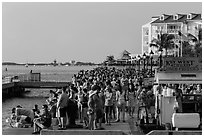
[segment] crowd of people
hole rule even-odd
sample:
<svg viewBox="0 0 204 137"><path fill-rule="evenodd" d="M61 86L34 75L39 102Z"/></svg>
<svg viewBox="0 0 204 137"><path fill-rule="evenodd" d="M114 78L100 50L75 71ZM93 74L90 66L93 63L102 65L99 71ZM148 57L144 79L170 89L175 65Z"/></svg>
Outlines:
<svg viewBox="0 0 204 137"><path fill-rule="evenodd" d="M127 122L127 114L130 118L134 118L134 114L137 114L137 107L140 102L145 102L147 105L147 99L143 99L145 95L149 96L153 95L152 87L144 88L142 85L142 80L137 73L135 69L130 68L120 69L104 67L98 67L91 70L82 70L80 71L72 77L72 81L69 86L58 89L56 91L50 90L50 97L46 100L47 104L43 105L41 110L39 110L37 105L35 105L35 109L31 110L25 110L24 108L20 107L13 108L12 112L13 118L21 116L27 116L24 118L19 118L22 124L23 119L27 123L31 122L34 128L34 134L39 132L41 129L50 127L54 120L59 126L59 130L63 130L67 128L73 128L82 127L91 130L97 130L104 129L102 124L111 125L112 122ZM77 119L81 125L75 123Z"/></svg>
<svg viewBox="0 0 204 137"><path fill-rule="evenodd" d="M53 123L58 123L59 130L63 130L69 128L85 128L91 130L99 130L104 129L103 124L109 125L113 122L127 122L127 118L132 118L136 115L139 120L139 116L138 112L139 106L145 106L149 112L155 113L151 109L155 104L155 94L153 91L153 85L145 86L142 78L135 69L129 68L122 69L103 67L98 67L91 70L80 70L77 74L73 75L71 83L69 86L58 89L56 91L50 90L50 97L46 100L47 104L43 105L41 110L39 110L37 104L32 111L27 112L22 108L19 107L13 108L12 112L15 116L24 115L27 117L22 118L27 122L33 123L34 130L34 134L39 133L41 129L45 128L49 128ZM158 90L163 95L168 87L172 87L172 85L162 85ZM176 86L175 91L175 95L178 99L182 94L178 86ZM197 89L199 90L202 88L198 84ZM78 120L81 125L75 122ZM194 91L186 91L187 92L194 92ZM202 91L195 91L198 92Z"/></svg>
<svg viewBox="0 0 204 137"><path fill-rule="evenodd" d="M47 101L51 108L51 114L53 118L57 117L59 122L60 129L66 129L67 126L72 127L76 125L75 120L78 119L82 123L85 128L92 130L103 129L102 124L111 125L111 122L127 122L127 113L132 119L136 113L135 109L140 101L147 103L148 101L142 98L140 93L146 93L149 97L153 94L152 87L142 88L141 79L137 77L137 73L135 69L120 69L103 67L99 67L92 70L88 70L86 71L82 70L73 76L71 85L55 92L51 91L50 97Z"/></svg>

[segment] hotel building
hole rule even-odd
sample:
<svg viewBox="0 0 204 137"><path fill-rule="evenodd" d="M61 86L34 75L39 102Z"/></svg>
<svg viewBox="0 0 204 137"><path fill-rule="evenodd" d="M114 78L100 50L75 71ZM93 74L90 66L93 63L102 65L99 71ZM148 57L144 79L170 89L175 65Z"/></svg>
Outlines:
<svg viewBox="0 0 204 137"><path fill-rule="evenodd" d="M151 49L157 56L158 54L158 50L155 46L150 47L150 45L153 41L154 39L158 39L158 36L162 34L173 34L175 38L174 37L174 42L177 46L178 47L168 51L168 55L173 55L177 54L179 56L183 55L182 54L182 47L181 45L182 41L188 41L194 39L200 40L199 39L199 32L202 28L202 19L201 14L191 13L187 14L179 14L171 15L163 14L160 16L154 16L150 22L142 26L142 54L145 53L150 53Z"/></svg>

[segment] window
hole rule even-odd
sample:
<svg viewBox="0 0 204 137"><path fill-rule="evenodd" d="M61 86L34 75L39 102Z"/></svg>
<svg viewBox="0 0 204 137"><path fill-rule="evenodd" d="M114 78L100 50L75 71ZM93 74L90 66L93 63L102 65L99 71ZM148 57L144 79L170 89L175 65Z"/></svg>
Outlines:
<svg viewBox="0 0 204 137"><path fill-rule="evenodd" d="M162 15L161 17L160 15L160 20L164 20L164 15Z"/></svg>
<svg viewBox="0 0 204 137"><path fill-rule="evenodd" d="M190 15L189 13L187 16L187 19L191 19L192 17L191 13Z"/></svg>
<svg viewBox="0 0 204 137"><path fill-rule="evenodd" d="M145 32L145 35L149 35L149 31L147 29Z"/></svg>
<svg viewBox="0 0 204 137"><path fill-rule="evenodd" d="M178 15L175 15L174 18L174 20L178 20Z"/></svg>
<svg viewBox="0 0 204 137"><path fill-rule="evenodd" d="M181 74L181 77L196 77L196 74Z"/></svg>

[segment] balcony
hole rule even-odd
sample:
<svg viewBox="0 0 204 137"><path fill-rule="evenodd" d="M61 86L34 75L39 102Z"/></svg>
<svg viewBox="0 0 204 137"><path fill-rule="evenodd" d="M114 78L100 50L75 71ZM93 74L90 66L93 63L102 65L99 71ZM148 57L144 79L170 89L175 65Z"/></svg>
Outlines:
<svg viewBox="0 0 204 137"><path fill-rule="evenodd" d="M182 31L178 29L167 29L167 33L170 34L178 34L178 31Z"/></svg>

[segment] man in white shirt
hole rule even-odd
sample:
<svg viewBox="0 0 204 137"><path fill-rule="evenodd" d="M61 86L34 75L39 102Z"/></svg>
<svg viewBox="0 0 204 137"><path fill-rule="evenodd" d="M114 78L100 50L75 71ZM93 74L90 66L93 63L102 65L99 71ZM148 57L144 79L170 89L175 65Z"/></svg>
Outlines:
<svg viewBox="0 0 204 137"><path fill-rule="evenodd" d="M66 92L66 87L63 87L62 93L59 95L59 98L57 104L57 109L59 113L59 119L60 117L59 122L59 123L61 127L58 129L65 129L66 127L66 118L67 108L68 96Z"/></svg>

